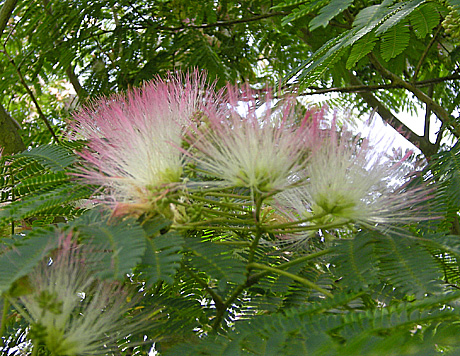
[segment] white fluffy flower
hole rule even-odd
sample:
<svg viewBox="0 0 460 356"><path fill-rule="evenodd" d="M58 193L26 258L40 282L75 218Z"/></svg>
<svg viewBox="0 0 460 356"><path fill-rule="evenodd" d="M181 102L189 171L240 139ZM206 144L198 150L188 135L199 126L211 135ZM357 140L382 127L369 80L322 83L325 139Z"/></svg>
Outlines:
<svg viewBox="0 0 460 356"><path fill-rule="evenodd" d="M351 132L344 130L339 134L334 127L330 130L322 130L322 135L319 140L314 140L316 147L312 147L312 152L303 176L306 182L303 186L287 190L277 195L275 199L280 210L292 220L299 219L307 219L309 224L336 224L357 223L363 226L384 230L393 225L412 222L425 218L417 210L417 205L427 199L429 191L425 188L405 189L405 181L401 167L401 162L392 164L370 147L367 140L360 141L352 136ZM321 131L317 129L316 136Z"/></svg>
<svg viewBox="0 0 460 356"><path fill-rule="evenodd" d="M305 167L305 136L308 131L308 117L301 119L296 115L294 102L286 103L275 110L273 101L268 97L261 108L256 109L256 99L254 93L247 88L242 94L238 88L229 87L225 102L220 111L215 111L207 116L210 129L204 132L197 130L193 145L199 153L194 156L200 168L221 181L217 184L230 187L245 187L257 192L274 192L288 188L292 183L289 179Z"/></svg>

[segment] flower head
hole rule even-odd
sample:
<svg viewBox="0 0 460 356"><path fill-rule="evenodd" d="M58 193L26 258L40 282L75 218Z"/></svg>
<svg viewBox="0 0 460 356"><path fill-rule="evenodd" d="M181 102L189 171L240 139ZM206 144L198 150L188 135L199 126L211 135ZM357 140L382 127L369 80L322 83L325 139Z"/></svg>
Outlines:
<svg viewBox="0 0 460 356"><path fill-rule="evenodd" d="M275 198L280 209L292 219L304 219L314 223L337 225L354 223L373 228L386 229L395 224L408 223L425 218L422 214L416 214L417 204L427 199L429 191L423 188L405 189L407 181L401 168L401 162L391 163L371 147L367 139L361 140L345 129L339 134L334 124L330 130L324 130L312 129L311 135L321 136L319 140L312 140L317 146L311 148L311 155L303 175L305 179L305 184L278 194ZM402 160L408 159L409 153Z"/></svg>
<svg viewBox="0 0 460 356"><path fill-rule="evenodd" d="M262 192L273 192L284 189L293 183L288 179L305 167L305 149L304 138L308 131L308 116L300 120L295 109L294 99L277 104L277 109L269 95L261 108L256 108L256 97L254 92L247 88L241 92L236 87L229 87L225 102L220 111L215 111L207 116L209 123L209 130L202 133L195 139L194 146L198 152L195 158L201 169L221 180L220 184L225 186L250 188L255 191Z"/></svg>
<svg viewBox="0 0 460 356"><path fill-rule="evenodd" d="M89 183L100 185L108 189L110 196L106 201L124 210L149 210L156 194L180 183L184 161L184 156L180 149L185 128L196 113L202 111L204 105L212 100L212 90L206 83L205 78L196 73L188 76L171 75L165 80L158 79L145 85L142 89L129 92L126 96L118 95L103 99L76 115L72 125L76 136L89 140L89 150L81 155L92 167L83 169L80 176Z"/></svg>
<svg viewBox="0 0 460 356"><path fill-rule="evenodd" d="M140 322L124 318L125 314L132 306L127 300L130 294L119 283L95 280L93 272L87 268L83 251L70 242L70 238L65 238L56 254L50 261L43 261L33 272L29 277L33 292L20 298L33 323L31 327L31 337L45 345L53 355L100 355L116 348L116 341L139 329Z"/></svg>

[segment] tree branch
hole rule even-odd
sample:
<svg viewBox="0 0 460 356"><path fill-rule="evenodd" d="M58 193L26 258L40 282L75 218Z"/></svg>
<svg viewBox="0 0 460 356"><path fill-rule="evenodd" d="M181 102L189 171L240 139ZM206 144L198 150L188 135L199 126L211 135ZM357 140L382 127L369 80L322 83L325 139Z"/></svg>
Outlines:
<svg viewBox="0 0 460 356"><path fill-rule="evenodd" d="M247 18L244 18L226 21L218 21L214 23L198 25L188 24L184 24L184 26L174 27L169 27L157 26L156 28L167 31L177 31L189 28L197 29L201 29L217 27L224 26L230 26L236 24L253 22L272 17L286 15L289 13L287 12L275 12L271 13L267 13ZM145 28L144 26L140 28Z"/></svg>
<svg viewBox="0 0 460 356"><path fill-rule="evenodd" d="M75 75L74 69L71 64L66 68L66 73L69 79L69 80L77 94L80 99L85 99L88 95L87 91L82 87L80 83L76 74Z"/></svg>
<svg viewBox="0 0 460 356"><path fill-rule="evenodd" d="M6 0L3 5L0 11L0 37L1 37L4 31L14 9L17 3L17 0Z"/></svg>
<svg viewBox="0 0 460 356"><path fill-rule="evenodd" d="M8 113L2 104L0 102L0 145L3 150L3 154L10 154L22 151L26 149L18 130L20 128L12 117ZM0 10L0 37L2 36L13 11L17 3L17 0L6 0Z"/></svg>
<svg viewBox="0 0 460 356"><path fill-rule="evenodd" d="M19 134L18 128L15 124L15 122L10 116L1 103L0 104L0 149L3 148L3 154L11 154L23 151L27 148L26 147L21 138Z"/></svg>
<svg viewBox="0 0 460 356"><path fill-rule="evenodd" d="M37 110L37 112L39 116L43 121L50 132L56 143L59 143L59 140L54 132L54 131L45 115L43 113L39 104L32 91L27 84L18 66L15 64L14 59L9 56L6 50L6 48L4 45L4 52L5 54L8 58L10 62L14 67L19 77L21 83L24 87L26 91L29 95L34 103L35 106Z"/></svg>
<svg viewBox="0 0 460 356"><path fill-rule="evenodd" d="M321 88L313 86L306 88L313 91L309 92L300 93L299 95L303 96L312 95L324 94L333 92L348 93L354 93L369 92L378 90L399 89L404 89L404 86L396 83L390 83L392 84L369 85L353 85L345 87ZM415 87L422 87L453 80L460 80L460 75L458 74L442 77L425 80L412 83Z"/></svg>
<svg viewBox="0 0 460 356"><path fill-rule="evenodd" d="M429 140L430 127L431 121L431 113L432 113L430 108L429 105L426 105L425 115L424 130L424 135L425 139ZM430 98L432 98L433 92L433 85L431 85L428 90L428 94Z"/></svg>
<svg viewBox="0 0 460 356"><path fill-rule="evenodd" d="M452 132L456 137L460 137L460 127L455 122L454 118L440 105L419 89L414 85L410 83L405 81L401 78L384 67L378 60L372 52L368 56L372 64L375 68L383 77L393 81L391 82L397 85L401 85L405 89L413 93L419 100L428 105L431 109L442 122L450 126Z"/></svg>
<svg viewBox="0 0 460 356"><path fill-rule="evenodd" d="M428 54L429 51L435 42L442 28L441 22L438 26L434 35L425 49L420 58L413 75L411 81L414 82L417 78L418 74L425 59Z"/></svg>
<svg viewBox="0 0 460 356"><path fill-rule="evenodd" d="M429 157L436 152L434 145L428 140L425 137L417 135L408 127L403 123L388 110L372 93L368 92L359 92L358 94L363 98L370 107L375 108L377 112L383 120L399 132L410 142L420 149L425 156L425 157ZM351 84L356 85L362 85L361 81L355 76L350 72L349 75Z"/></svg>

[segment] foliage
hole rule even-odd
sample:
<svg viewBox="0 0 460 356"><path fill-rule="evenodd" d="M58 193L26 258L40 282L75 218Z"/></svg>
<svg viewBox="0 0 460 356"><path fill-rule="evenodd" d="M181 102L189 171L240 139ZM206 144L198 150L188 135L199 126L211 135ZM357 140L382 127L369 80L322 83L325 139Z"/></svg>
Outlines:
<svg viewBox="0 0 460 356"><path fill-rule="evenodd" d="M0 158L0 290L3 308L0 331L2 355L51 355L39 334L41 328L28 320L21 299L35 289L28 278L41 262L57 258L65 236L85 250L85 262L98 282L123 284L130 292L125 319L149 324L118 341L121 351L106 354L147 355L152 349L163 355L454 355L459 354L460 222L460 145L440 145L444 137L459 138L459 0L434 1L420 0L383 1L319 0L194 1L190 0L140 1L25 1L19 2L8 16L4 0L0 20L5 22L0 59L2 105L15 121L27 150ZM375 111L419 148L429 163L400 191L426 192L427 199L403 208L409 217L425 211L424 219L402 221L396 219L370 227L329 214L330 220L313 219L294 210L283 216L271 195L254 187L220 184L224 179L192 159L201 146L188 146L197 128L206 129L205 104L198 116L203 125L194 127L180 149L189 155L180 180L187 186L168 189L148 200L150 208L131 215L96 204L114 192L84 183L79 177L88 164L81 158L91 154L91 142L80 141L76 111L96 98L136 87L170 71L205 71L218 89L230 83L246 83L262 93L267 86L279 88L279 98L295 89L300 97L333 92L342 93L329 104L355 108L362 114ZM425 109L425 133L418 135L396 118L399 112ZM435 121L442 123L434 141L428 135ZM309 237L291 245L285 239L305 233ZM150 187L145 191L159 193Z"/></svg>

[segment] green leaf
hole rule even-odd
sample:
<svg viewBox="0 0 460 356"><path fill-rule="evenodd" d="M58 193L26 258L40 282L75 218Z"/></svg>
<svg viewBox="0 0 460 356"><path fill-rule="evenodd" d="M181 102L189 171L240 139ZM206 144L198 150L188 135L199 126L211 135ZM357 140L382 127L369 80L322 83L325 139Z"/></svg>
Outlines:
<svg viewBox="0 0 460 356"><path fill-rule="evenodd" d="M419 38L425 38L439 23L440 19L440 15L436 8L436 6L431 3L427 3L413 10L409 17L410 22L414 29L415 34Z"/></svg>
<svg viewBox="0 0 460 356"><path fill-rule="evenodd" d="M210 241L203 241L195 239L187 239L186 243L186 247L192 252L192 256L190 260L191 265L197 270L205 273L218 282L218 288L223 291L229 281L237 284L243 283L245 279L245 273L246 269L244 263L233 255L231 250L226 247L215 244Z"/></svg>
<svg viewBox="0 0 460 356"><path fill-rule="evenodd" d="M382 35L381 49L381 53L382 57L386 62L403 52L407 47L409 43L410 35L409 29L407 21L405 21L393 26Z"/></svg>
<svg viewBox="0 0 460 356"><path fill-rule="evenodd" d="M347 46L343 45L337 45L329 51L322 57L317 61L307 68L302 72L298 79L301 83L301 88L305 87L313 83L324 75L329 68L341 59L347 48Z"/></svg>
<svg viewBox="0 0 460 356"><path fill-rule="evenodd" d="M447 0L447 3L455 9L459 10L460 8L460 0Z"/></svg>
<svg viewBox="0 0 460 356"><path fill-rule="evenodd" d="M46 174L21 180L16 186L15 191L15 197L16 199L43 189L44 185L50 188L53 186L66 183L69 181L69 177L64 171L58 171L60 172Z"/></svg>
<svg viewBox="0 0 460 356"><path fill-rule="evenodd" d="M306 16L317 9L326 4L330 1L328 0L317 0L315 1L309 1L306 3L299 6L299 8L294 9L291 13L283 18L281 23L283 27L289 24L293 21L297 20Z"/></svg>
<svg viewBox="0 0 460 356"><path fill-rule="evenodd" d="M398 24L403 20L415 9L427 0L412 0L411 2L399 3L395 4L392 8L390 8L392 14L385 18L384 22L377 28L376 33L377 36L385 32L394 26Z"/></svg>
<svg viewBox="0 0 460 356"><path fill-rule="evenodd" d="M174 282L174 276L179 268L182 255L180 252L184 243L183 237L177 231L171 231L164 234L153 237L146 238L146 243L147 247L142 259L142 266L141 270L147 281L147 285L150 286L161 280L165 281L166 283L173 284Z"/></svg>
<svg viewBox="0 0 460 356"><path fill-rule="evenodd" d="M436 261L423 245L412 239L394 235L384 235L380 240L376 247L379 255L379 274L385 279L405 293L412 293L419 297L423 297L428 292L439 292L441 283L440 279L440 272Z"/></svg>
<svg viewBox="0 0 460 356"><path fill-rule="evenodd" d="M383 4L374 5L366 7L359 12L355 19L353 23L353 27L361 29L361 28L365 28L369 29L369 31L373 29L378 23L382 22L389 11L388 6L393 2L390 0L386 0L381 3Z"/></svg>
<svg viewBox="0 0 460 356"><path fill-rule="evenodd" d="M346 286L343 288L349 288L355 290L365 289L374 284L378 284L377 271L377 257L375 253L375 241L369 232L364 232L359 234L354 239L341 241L333 248L336 256L331 262L334 266L334 271L336 278L341 278L341 285Z"/></svg>
<svg viewBox="0 0 460 356"><path fill-rule="evenodd" d="M287 7L291 7L300 4L305 3L305 0L288 0L277 4L271 7L271 10L277 10L282 9Z"/></svg>
<svg viewBox="0 0 460 356"><path fill-rule="evenodd" d="M110 215L97 209L86 213L72 223L72 226L77 227L80 237L85 240L86 244L89 248L90 254L94 256L93 260L94 264L90 267L95 269L99 278L108 279L116 279L121 280L125 278L127 274L132 272L132 269L138 265L141 261L146 248L145 234L142 228L137 222L132 219L110 221Z"/></svg>
<svg viewBox="0 0 460 356"><path fill-rule="evenodd" d="M25 151L20 154L15 156L16 158L23 157L28 157L34 159L45 167L55 172L63 171L72 164L76 162L76 156L68 149L62 146L54 145L47 145L33 148L28 151Z"/></svg>
<svg viewBox="0 0 460 356"><path fill-rule="evenodd" d="M45 229L38 229L31 232L21 240L16 240L16 246L10 247L0 255L0 295L9 290L13 283L20 278L25 276L30 273L47 254L51 250L58 246L59 236L55 230Z"/></svg>
<svg viewBox="0 0 460 356"><path fill-rule="evenodd" d="M357 62L364 57L373 50L377 38L373 32L369 32L361 38L353 45L349 56L346 65L346 69L352 69Z"/></svg>
<svg viewBox="0 0 460 356"><path fill-rule="evenodd" d="M337 15L349 7L353 2L353 0L332 0L330 3L321 9L319 15L312 20L309 25L310 30L313 30L321 26L326 27L331 19L332 19Z"/></svg>
<svg viewBox="0 0 460 356"><path fill-rule="evenodd" d="M80 199L87 198L91 193L88 187L76 185L77 184L70 183L63 185L59 185L47 191L28 196L21 200L16 201L7 205L0 210L0 226L14 220L19 220L34 216L43 216L52 211L58 214L53 216L61 216L59 210L54 210L57 208L62 207L62 212L66 211L69 212L64 205L74 202ZM75 208L74 212L76 213L79 209Z"/></svg>

